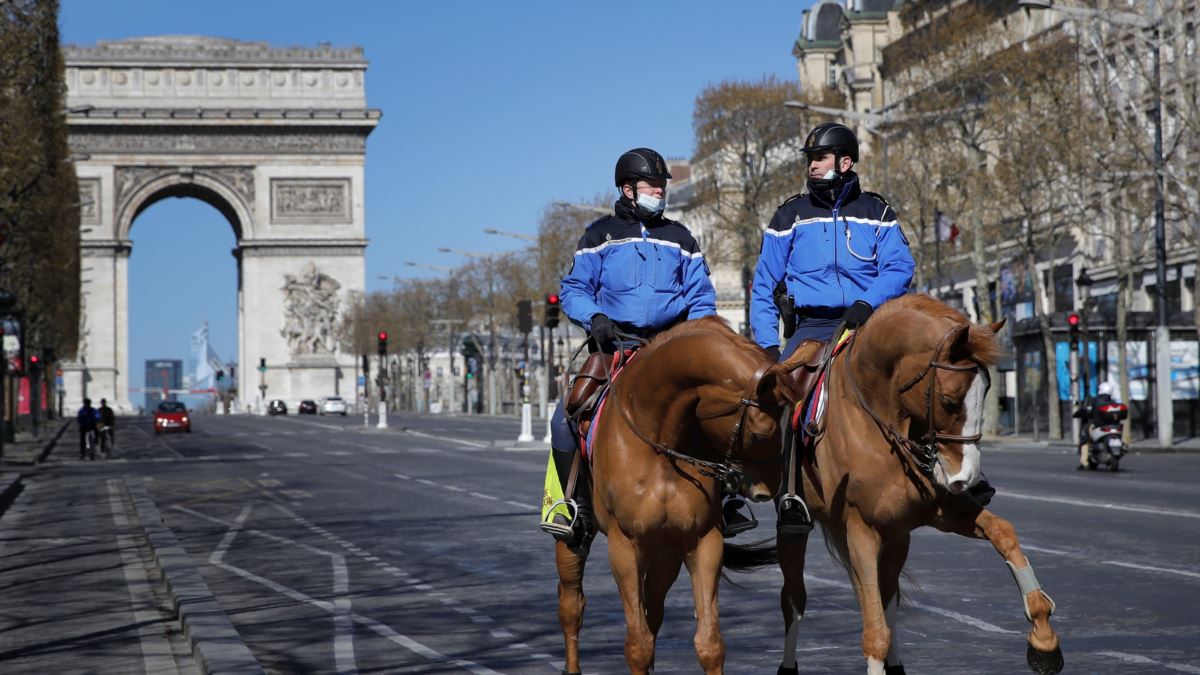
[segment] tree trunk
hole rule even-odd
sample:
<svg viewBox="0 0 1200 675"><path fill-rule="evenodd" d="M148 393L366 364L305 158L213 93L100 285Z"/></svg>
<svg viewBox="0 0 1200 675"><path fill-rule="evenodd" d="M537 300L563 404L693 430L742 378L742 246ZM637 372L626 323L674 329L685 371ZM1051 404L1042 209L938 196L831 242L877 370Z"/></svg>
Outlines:
<svg viewBox="0 0 1200 675"><path fill-rule="evenodd" d="M1200 340L1200 282L1200 247L1200 213L1194 211L1188 215L1193 236L1193 255L1195 267L1192 298L1193 306L1193 325L1197 332L1197 339ZM1185 283L1181 276L1180 283Z"/></svg>
<svg viewBox="0 0 1200 675"><path fill-rule="evenodd" d="M989 324L997 320L993 314L989 296L988 260L981 225L977 225L972 235L972 248L971 255L972 265L975 272L975 291L980 323ZM989 389L985 399L984 419L981 432L985 435L994 435L998 434L999 416L999 386L994 386ZM995 383L999 381L999 371L994 365L988 368L991 382ZM1011 324L1007 328L1010 332L1015 328Z"/></svg>
<svg viewBox="0 0 1200 675"><path fill-rule="evenodd" d="M1043 276L1036 268L1036 256L1032 245L1027 245L1025 249L1026 267L1032 277L1034 285L1034 299L1035 315L1038 321L1045 355L1046 377L1046 397L1050 439L1063 439L1055 344L1051 328L1050 315L1045 304L1045 287ZM1032 227L1027 221L1026 228Z"/></svg>

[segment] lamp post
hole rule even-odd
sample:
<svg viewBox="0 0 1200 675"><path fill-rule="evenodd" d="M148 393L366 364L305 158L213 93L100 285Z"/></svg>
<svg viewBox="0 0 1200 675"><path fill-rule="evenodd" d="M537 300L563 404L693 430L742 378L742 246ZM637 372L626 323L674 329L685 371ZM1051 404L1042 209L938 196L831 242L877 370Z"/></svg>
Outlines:
<svg viewBox="0 0 1200 675"><path fill-rule="evenodd" d="M1156 283L1155 294L1156 316L1155 341L1155 407L1159 445L1167 446L1173 445L1173 413L1171 393L1171 361L1166 288L1167 284L1165 228L1163 133L1162 127L1161 44L1161 28L1164 16L1158 0L1151 0L1151 10L1148 16L1135 13L1056 4L1051 0L1019 0L1018 5L1030 9L1052 10L1069 17L1096 18L1112 24L1137 28L1149 31L1151 37L1142 39L1150 46L1152 54L1151 87L1152 97L1152 120L1154 137L1152 161L1154 170L1154 226Z"/></svg>
<svg viewBox="0 0 1200 675"><path fill-rule="evenodd" d="M1085 399L1091 393L1090 372L1090 353L1089 316L1092 304L1091 289L1094 282L1088 274L1086 268L1081 267L1080 272L1075 281L1081 300L1080 312L1083 346L1081 354L1083 391ZM1097 381L1101 378L1097 373Z"/></svg>
<svg viewBox="0 0 1200 675"><path fill-rule="evenodd" d="M520 233L505 231L492 228L484 228L483 232L487 234L509 237L532 243L537 243L538 239L537 236Z"/></svg>

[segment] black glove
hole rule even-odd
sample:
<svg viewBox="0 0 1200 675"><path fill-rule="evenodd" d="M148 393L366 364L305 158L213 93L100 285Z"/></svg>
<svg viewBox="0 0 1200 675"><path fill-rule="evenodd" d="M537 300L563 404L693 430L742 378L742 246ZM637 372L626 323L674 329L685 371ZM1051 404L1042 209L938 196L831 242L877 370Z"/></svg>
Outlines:
<svg viewBox="0 0 1200 675"><path fill-rule="evenodd" d="M772 362L779 362L781 359L781 351L779 345L775 345L765 348L765 351Z"/></svg>
<svg viewBox="0 0 1200 675"><path fill-rule="evenodd" d="M862 300L857 300L845 312L843 318L846 327L852 329L856 329L865 323L873 312L874 308L868 303Z"/></svg>
<svg viewBox="0 0 1200 675"><path fill-rule="evenodd" d="M597 313L591 317L591 336L601 350L616 344L617 338L614 325L611 319L603 313Z"/></svg>

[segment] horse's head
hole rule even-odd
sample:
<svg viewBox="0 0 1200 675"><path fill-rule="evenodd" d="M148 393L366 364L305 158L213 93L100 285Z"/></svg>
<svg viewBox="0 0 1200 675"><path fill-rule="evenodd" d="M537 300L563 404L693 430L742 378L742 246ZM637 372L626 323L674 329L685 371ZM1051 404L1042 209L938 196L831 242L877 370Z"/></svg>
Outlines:
<svg viewBox="0 0 1200 675"><path fill-rule="evenodd" d="M949 321L941 320L925 327L926 349L906 356L895 374L899 384L901 415L909 420L908 438L930 451L932 479L953 494L962 493L979 481L981 474L981 457L978 445L983 421L985 400L990 384L987 366L994 361L997 352L995 334L1004 324L1003 320L990 326L972 325L958 314Z"/></svg>
<svg viewBox="0 0 1200 675"><path fill-rule="evenodd" d="M962 493L981 479L981 458L978 446L988 388L987 366L995 363L1000 353L996 333L1004 324L1003 320L990 326L972 325L960 312L929 296L907 295L883 305L857 338L859 353L867 357L867 372L886 373L893 386L872 389L872 381L858 383L873 403L866 407L884 429L891 428L873 411L894 409L897 436L891 437L932 480L954 494Z"/></svg>
<svg viewBox="0 0 1200 675"><path fill-rule="evenodd" d="M778 490L782 472L782 422L789 405L798 400L799 392L794 381L779 364L774 364L760 351L729 360L725 364L733 367L735 372L702 386L696 412L702 431L714 447L726 446L725 462L736 471L737 490L753 501L762 502L770 500Z"/></svg>

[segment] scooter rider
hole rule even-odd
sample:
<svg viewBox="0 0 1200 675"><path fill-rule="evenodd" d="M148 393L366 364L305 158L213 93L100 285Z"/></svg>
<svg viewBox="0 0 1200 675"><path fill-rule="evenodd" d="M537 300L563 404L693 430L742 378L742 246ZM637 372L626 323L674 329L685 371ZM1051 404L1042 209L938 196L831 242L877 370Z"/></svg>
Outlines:
<svg viewBox="0 0 1200 675"><path fill-rule="evenodd" d="M612 214L590 223L578 244L569 273L561 280L561 308L571 321L589 331L596 348L607 354L623 347L616 331L646 339L681 321L715 315L715 292L699 245L685 226L664 217L667 180L672 178L660 153L647 148L636 148L622 154L616 163L614 181L620 193ZM579 447L576 436L565 418L565 401L556 410L551 423L552 450L543 505L548 510L554 486L561 495ZM562 514L543 513L543 529L573 547L586 546L592 535L590 499L584 480L579 480L572 496L580 508L572 523Z"/></svg>

